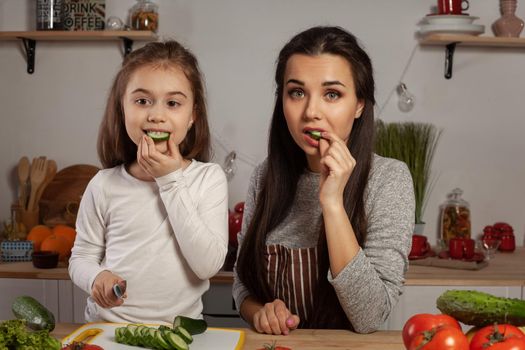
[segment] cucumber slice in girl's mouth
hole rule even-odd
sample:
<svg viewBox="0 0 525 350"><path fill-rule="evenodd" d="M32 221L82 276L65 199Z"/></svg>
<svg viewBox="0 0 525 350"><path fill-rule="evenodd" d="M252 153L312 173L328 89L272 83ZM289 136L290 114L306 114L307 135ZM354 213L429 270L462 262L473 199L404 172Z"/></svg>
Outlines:
<svg viewBox="0 0 525 350"><path fill-rule="evenodd" d="M321 138L321 136L322 132L320 131L315 130L313 131L309 131L310 136L314 139L316 140L320 140Z"/></svg>
<svg viewBox="0 0 525 350"><path fill-rule="evenodd" d="M169 139L170 133L166 132L153 131L149 131L148 130L147 135L152 138L154 142L165 141Z"/></svg>

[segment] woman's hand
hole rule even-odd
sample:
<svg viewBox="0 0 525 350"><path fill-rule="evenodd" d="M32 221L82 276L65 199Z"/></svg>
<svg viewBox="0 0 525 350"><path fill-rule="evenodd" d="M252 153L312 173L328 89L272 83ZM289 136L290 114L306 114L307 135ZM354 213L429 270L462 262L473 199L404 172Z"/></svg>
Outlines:
<svg viewBox="0 0 525 350"><path fill-rule="evenodd" d="M319 192L320 202L322 206L328 206L343 205L343 192L356 163L345 142L336 135L329 132L323 132L322 137L319 141L320 160L321 166L320 191Z"/></svg>
<svg viewBox="0 0 525 350"><path fill-rule="evenodd" d="M171 135L167 141L167 152L164 154L158 151L153 140L149 136L144 135L138 144L137 161L140 167L150 175L155 178L163 176L177 170L182 167L184 163L184 159L180 153L179 149L173 140Z"/></svg>
<svg viewBox="0 0 525 350"><path fill-rule="evenodd" d="M113 287L116 283L121 284L125 283L123 279L117 275L114 274L109 271L105 270L97 275L94 281L91 292L91 296L98 305L104 308L110 308L122 305L123 303L123 299L116 296L113 291ZM123 298L127 297L127 293L124 293Z"/></svg>
<svg viewBox="0 0 525 350"><path fill-rule="evenodd" d="M289 334L289 331L296 329L300 321L299 317L290 312L283 301L279 299L277 299L270 303L267 303L258 311L253 315L253 325L257 332L262 333L279 335L281 334L285 335Z"/></svg>

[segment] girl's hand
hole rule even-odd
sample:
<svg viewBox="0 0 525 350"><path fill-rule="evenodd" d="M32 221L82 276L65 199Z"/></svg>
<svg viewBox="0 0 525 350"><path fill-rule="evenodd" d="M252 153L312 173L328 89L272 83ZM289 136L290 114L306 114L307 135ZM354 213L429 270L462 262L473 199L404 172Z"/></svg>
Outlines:
<svg viewBox="0 0 525 350"><path fill-rule="evenodd" d="M336 135L329 132L323 132L322 137L319 141L319 145L321 169L320 188L319 194L320 198L320 202L322 206L343 205L343 192L356 163L345 142Z"/></svg>
<svg viewBox="0 0 525 350"><path fill-rule="evenodd" d="M267 303L258 311L253 315L253 325L257 332L262 333L279 335L281 334L288 335L290 330L296 329L300 321L299 317L297 315L293 315L288 309L283 301L279 299L277 299L270 303Z"/></svg>
<svg viewBox="0 0 525 350"><path fill-rule="evenodd" d="M122 278L106 270L99 273L96 277L93 284L91 292L91 296L98 305L104 308L110 308L122 305L123 303L123 299L119 298L114 294L113 290L113 286L118 283L120 284L124 282ZM125 292L123 298L128 297Z"/></svg>
<svg viewBox="0 0 525 350"><path fill-rule="evenodd" d="M144 135L138 144L137 161L140 167L150 175L155 178L166 175L182 167L184 160L180 152L178 147L174 142L171 134L169 139L166 141L168 150L165 154L162 153L157 150L154 141L149 136Z"/></svg>

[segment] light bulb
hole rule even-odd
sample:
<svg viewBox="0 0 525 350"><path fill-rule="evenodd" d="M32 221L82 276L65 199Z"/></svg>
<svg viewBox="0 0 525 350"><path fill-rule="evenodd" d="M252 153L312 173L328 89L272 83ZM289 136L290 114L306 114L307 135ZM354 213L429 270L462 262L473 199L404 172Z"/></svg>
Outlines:
<svg viewBox="0 0 525 350"><path fill-rule="evenodd" d="M412 110L414 106L415 102L415 97L408 91L406 86L404 83L400 83L397 88L397 91L399 95L398 105L399 109L403 112L408 112Z"/></svg>

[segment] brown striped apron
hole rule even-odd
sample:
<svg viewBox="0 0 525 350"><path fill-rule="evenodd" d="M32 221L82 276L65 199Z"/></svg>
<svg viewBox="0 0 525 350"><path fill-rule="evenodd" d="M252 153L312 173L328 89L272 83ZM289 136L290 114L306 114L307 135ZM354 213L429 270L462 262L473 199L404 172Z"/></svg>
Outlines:
<svg viewBox="0 0 525 350"><path fill-rule="evenodd" d="M267 281L274 297L283 300L291 312L298 315L302 323L307 320L313 309L313 299L314 289L317 284L318 278L318 266L317 262L318 258L317 246L309 248L299 248L293 249L285 247L281 245L267 245L265 256L267 264Z"/></svg>

